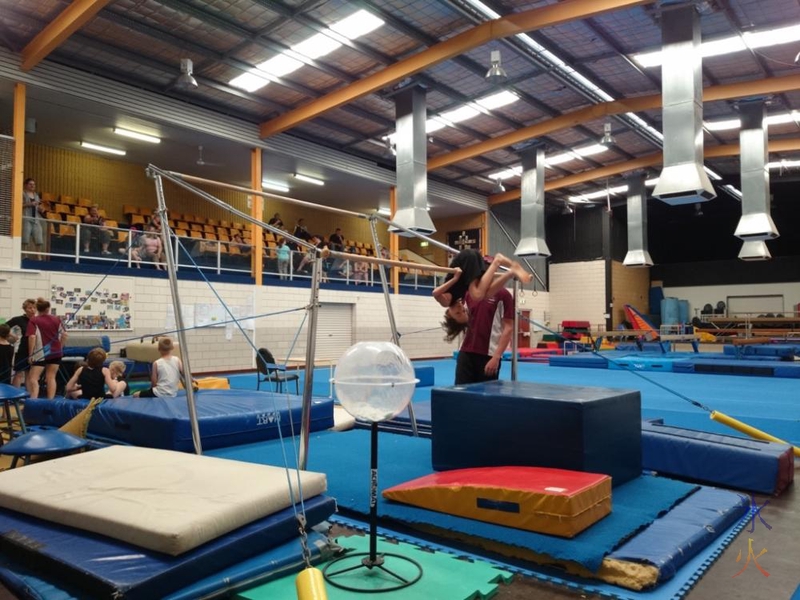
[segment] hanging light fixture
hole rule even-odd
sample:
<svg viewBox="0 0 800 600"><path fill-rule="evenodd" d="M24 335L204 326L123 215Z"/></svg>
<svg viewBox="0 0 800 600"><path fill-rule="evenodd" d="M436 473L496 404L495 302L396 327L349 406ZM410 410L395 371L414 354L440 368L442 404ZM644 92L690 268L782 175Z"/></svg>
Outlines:
<svg viewBox="0 0 800 600"><path fill-rule="evenodd" d="M506 191L506 188L504 187L500 178L495 178L494 181L494 185L492 189L492 193L495 194L502 193Z"/></svg>
<svg viewBox="0 0 800 600"><path fill-rule="evenodd" d="M488 82L494 85L501 83L507 79L507 75L501 64L501 53L498 49L490 53L490 57L491 65L485 77Z"/></svg>
<svg viewBox="0 0 800 600"><path fill-rule="evenodd" d="M185 58L180 61L181 73L176 80L174 84L175 88L183 90L193 89L198 87L198 84L196 80L193 76L193 63L191 59Z"/></svg>
<svg viewBox="0 0 800 600"><path fill-rule="evenodd" d="M611 122L606 122L604 125L604 132L599 142L600 145L607 147L609 147L616 144L616 140L612 134L612 129Z"/></svg>

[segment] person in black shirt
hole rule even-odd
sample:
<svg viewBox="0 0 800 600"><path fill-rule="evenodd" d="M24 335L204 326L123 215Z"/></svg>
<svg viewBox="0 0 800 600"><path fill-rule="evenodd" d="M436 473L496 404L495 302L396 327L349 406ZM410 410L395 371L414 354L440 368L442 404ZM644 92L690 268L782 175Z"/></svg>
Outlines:
<svg viewBox="0 0 800 600"><path fill-rule="evenodd" d="M284 224L280 217L279 213L275 213L274 215L268 222L269 225L282 229L284 226Z"/></svg>
<svg viewBox="0 0 800 600"><path fill-rule="evenodd" d="M16 352L12 384L16 387L20 387L24 384L25 375L29 369L30 365L28 358L29 357L28 338L26 334L29 319L36 315L35 299L28 299L23 302L22 307L24 314L13 318L6 322L11 329L10 342L16 345Z"/></svg>
<svg viewBox="0 0 800 600"><path fill-rule="evenodd" d="M341 228L336 228L335 232L329 236L329 246L330 250L335 251L343 251L344 247L344 240Z"/></svg>
<svg viewBox="0 0 800 600"><path fill-rule="evenodd" d="M14 351L14 347L9 341L11 328L6 324L0 324L0 383L10 384L12 379L12 371Z"/></svg>

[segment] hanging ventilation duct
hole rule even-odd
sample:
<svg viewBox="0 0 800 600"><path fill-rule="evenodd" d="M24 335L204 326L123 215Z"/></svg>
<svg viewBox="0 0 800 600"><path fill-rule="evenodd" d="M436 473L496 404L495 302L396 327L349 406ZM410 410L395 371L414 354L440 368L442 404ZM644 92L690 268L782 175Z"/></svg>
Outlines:
<svg viewBox="0 0 800 600"><path fill-rule="evenodd" d="M434 233L436 230L427 210L427 170L426 93L424 89L416 85L403 90L396 95L396 148L397 206L393 221L404 228L427 235ZM410 235L390 226L389 231L401 235Z"/></svg>
<svg viewBox="0 0 800 600"><path fill-rule="evenodd" d="M712 185L703 167L702 95L702 85L699 17L692 2L672 5L662 6L662 106L664 142L664 166L652 196L670 205L678 205L708 201L716 196Z"/></svg>
<svg viewBox="0 0 800 600"><path fill-rule="evenodd" d="M521 238L514 254L521 257L547 257L551 255L545 239L545 226L544 217L545 203L544 184L545 152L542 145L525 150L521 155L522 168L521 181L521 215L520 228Z"/></svg>
<svg viewBox="0 0 800 600"><path fill-rule="evenodd" d="M770 179L767 165L768 153L767 129L764 125L764 100L756 100L739 103L741 117L740 140L740 154L742 197L742 215L734 235L746 242L775 239L779 235L770 214L769 183Z"/></svg>
<svg viewBox="0 0 800 600"><path fill-rule="evenodd" d="M627 211L628 251L622 264L629 267L650 267L654 264L649 254L647 232L647 202L644 172L636 172L626 177L628 186L627 197Z"/></svg>
<svg viewBox="0 0 800 600"><path fill-rule="evenodd" d="M768 260L772 258L770 253L764 241L746 241L743 244L738 256L739 259L746 261L759 261Z"/></svg>

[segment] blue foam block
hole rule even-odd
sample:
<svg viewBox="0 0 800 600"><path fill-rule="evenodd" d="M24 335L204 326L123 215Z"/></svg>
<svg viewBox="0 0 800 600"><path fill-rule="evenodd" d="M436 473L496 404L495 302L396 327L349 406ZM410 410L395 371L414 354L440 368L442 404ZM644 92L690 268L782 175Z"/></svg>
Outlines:
<svg viewBox="0 0 800 600"><path fill-rule="evenodd" d="M631 356L620 359L609 360L608 369L613 370L661 371L664 372L673 370L672 366L674 361L663 357L663 354L659 357L640 354L640 355Z"/></svg>
<svg viewBox="0 0 800 600"><path fill-rule="evenodd" d="M416 387L429 387L435 385L435 367L429 366L420 367L414 366L415 376L419 381Z"/></svg>
<svg viewBox="0 0 800 600"><path fill-rule="evenodd" d="M586 353L580 353L576 354L559 356L559 355L549 357L549 366L569 367L590 368L598 368L603 369L608 368L608 361L601 357L588 352Z"/></svg>
<svg viewBox="0 0 800 600"><path fill-rule="evenodd" d="M83 337L77 336L68 338L67 343L63 349L63 355L67 357L85 357L92 348L101 347L108 353L111 348L110 337L106 335L100 336L87 336Z"/></svg>
<svg viewBox="0 0 800 600"><path fill-rule="evenodd" d="M434 470L444 470L490 466L538 466L607 474L612 477L615 486L635 478L641 474L641 401L639 391L588 387L550 385L525 382L495 381L484 383L433 389L431 395L432 453Z"/></svg>
<svg viewBox="0 0 800 600"><path fill-rule="evenodd" d="M213 573L263 552L297 536L297 524L294 511L291 507L245 526L179 556L174 557L138 547L107 537L51 523L11 511L0 511L0 550L21 564L83 590L83 597L124 598L128 600L150 600L163 597L196 581L198 576ZM335 512L335 500L326 496L317 496L304 502L308 523L312 525L322 522Z"/></svg>
<svg viewBox="0 0 800 600"><path fill-rule="evenodd" d="M687 360L681 361L673 361L673 372L690 373L695 373L695 365L693 361Z"/></svg>
<svg viewBox="0 0 800 600"><path fill-rule="evenodd" d="M789 378L800 378L800 365L794 364L786 364L788 365L777 366L774 368L773 375L774 377Z"/></svg>
<svg viewBox="0 0 800 600"><path fill-rule="evenodd" d="M792 446L711 433L647 422L642 422L642 458L643 468L680 478L703 482L730 488L777 495L794 481L794 458Z"/></svg>
<svg viewBox="0 0 800 600"><path fill-rule="evenodd" d="M244 390L201 390L195 394L195 402L203 448L210 449L271 439L279 437L278 426L280 422L282 435L291 435L292 429L298 431L301 420L302 397L292 395ZM176 398L142 398L124 397L105 401L94 410L89 426L89 436L146 447L194 452L185 393L181 391ZM60 427L87 405L87 400L33 400L26 403L24 417L32 424ZM311 431L324 430L333 426L333 400L329 398L313 398L311 408Z"/></svg>
<svg viewBox="0 0 800 600"><path fill-rule="evenodd" d="M748 513L749 507L749 499L732 492L704 487L685 499L676 507L652 523L643 531L609 555L609 558L655 565L659 570L659 583L672 578L676 572L722 533Z"/></svg>

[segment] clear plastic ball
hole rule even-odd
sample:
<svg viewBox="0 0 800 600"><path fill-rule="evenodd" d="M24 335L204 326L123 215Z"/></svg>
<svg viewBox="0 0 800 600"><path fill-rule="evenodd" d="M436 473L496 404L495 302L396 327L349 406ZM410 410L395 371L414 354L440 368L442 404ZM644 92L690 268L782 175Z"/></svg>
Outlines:
<svg viewBox="0 0 800 600"><path fill-rule="evenodd" d="M417 380L412 364L401 348L390 342L359 342L348 349L339 360L334 372L334 381L336 394L343 407L354 417L371 422L378 422L390 419L399 414L408 404L413 394Z"/></svg>

